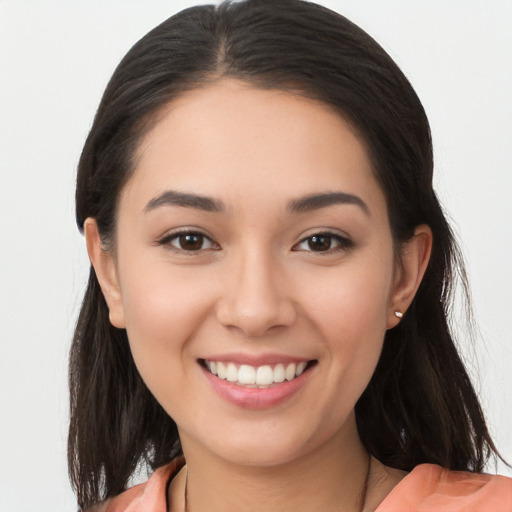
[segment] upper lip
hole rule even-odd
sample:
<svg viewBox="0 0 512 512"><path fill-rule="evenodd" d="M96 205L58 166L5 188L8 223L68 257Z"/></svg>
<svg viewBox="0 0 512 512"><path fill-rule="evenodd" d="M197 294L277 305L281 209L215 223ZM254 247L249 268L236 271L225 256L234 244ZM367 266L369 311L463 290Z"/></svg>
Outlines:
<svg viewBox="0 0 512 512"><path fill-rule="evenodd" d="M276 354L270 353L257 355L240 353L224 353L222 354L217 354L203 357L202 360L227 363L233 363L239 365L248 365L256 367L267 365L287 364L292 363L308 362L314 359L310 358L300 357L281 354Z"/></svg>

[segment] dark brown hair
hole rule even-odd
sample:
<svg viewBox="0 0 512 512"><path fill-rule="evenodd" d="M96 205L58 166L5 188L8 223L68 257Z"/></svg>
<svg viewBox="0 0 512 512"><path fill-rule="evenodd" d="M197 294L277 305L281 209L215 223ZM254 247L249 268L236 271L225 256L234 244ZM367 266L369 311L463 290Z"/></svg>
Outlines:
<svg viewBox="0 0 512 512"><path fill-rule="evenodd" d="M86 217L96 218L103 241L111 244L115 235L117 201L122 188L135 168L134 156L140 141L162 107L183 92L225 77L232 77L260 87L289 90L324 102L340 113L357 130L372 159L376 176L386 196L391 227L396 246L411 237L416 226L425 223L432 229L434 240L432 256L420 289L400 325L386 333L381 359L368 386L355 407L360 437L370 453L385 464L408 471L421 462L437 463L450 469L480 471L494 448L476 395L455 346L447 321L455 276L464 274L452 234L432 187L433 160L429 125L421 104L405 76L381 47L361 29L342 16L320 6L298 0L249 0L241 2L190 8L166 20L140 40L122 60L106 88L79 162L76 195L76 219L81 230ZM151 395L138 373L129 349L126 332L113 327L95 274L92 270L74 335L70 358L71 415L68 458L70 474L81 508L122 491L139 463L146 463L153 469L177 456L181 450L176 425Z"/></svg>

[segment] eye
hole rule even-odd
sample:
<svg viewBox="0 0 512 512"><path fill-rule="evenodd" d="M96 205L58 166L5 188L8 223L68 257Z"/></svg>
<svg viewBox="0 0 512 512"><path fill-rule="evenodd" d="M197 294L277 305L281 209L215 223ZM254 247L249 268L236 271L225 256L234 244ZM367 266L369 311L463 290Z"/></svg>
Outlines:
<svg viewBox="0 0 512 512"><path fill-rule="evenodd" d="M159 245L171 246L171 248L178 251L195 252L211 249L217 249L220 247L208 237L202 233L194 231L186 231L182 232L171 234L159 241Z"/></svg>
<svg viewBox="0 0 512 512"><path fill-rule="evenodd" d="M322 233L316 233L304 239L295 246L294 246L293 250L298 251L321 252L333 252L339 250L348 249L353 246L353 242L347 238L340 236L340 235L327 232Z"/></svg>

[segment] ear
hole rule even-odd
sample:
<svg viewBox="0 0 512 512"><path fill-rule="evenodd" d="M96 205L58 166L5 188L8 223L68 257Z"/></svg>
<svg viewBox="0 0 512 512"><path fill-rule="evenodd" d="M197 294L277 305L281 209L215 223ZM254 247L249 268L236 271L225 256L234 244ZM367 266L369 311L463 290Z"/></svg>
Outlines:
<svg viewBox="0 0 512 512"><path fill-rule="evenodd" d="M387 327L389 329L396 326L400 321L401 316L396 314L396 312L404 314L411 303L418 289L429 262L432 246L432 232L429 226L425 225L421 225L416 228L412 238L402 245L400 252L400 260L397 266L394 282L394 286L389 307Z"/></svg>
<svg viewBox="0 0 512 512"><path fill-rule="evenodd" d="M84 225L84 231L89 259L94 269L103 294L109 309L109 318L112 325L118 328L125 328L125 318L116 266L112 254L103 247L97 224L94 218L86 218Z"/></svg>

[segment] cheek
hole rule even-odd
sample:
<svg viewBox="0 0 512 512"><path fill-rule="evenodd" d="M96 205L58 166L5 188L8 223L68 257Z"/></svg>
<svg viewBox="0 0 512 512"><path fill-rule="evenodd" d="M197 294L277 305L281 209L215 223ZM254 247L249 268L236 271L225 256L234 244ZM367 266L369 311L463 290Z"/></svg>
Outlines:
<svg viewBox="0 0 512 512"><path fill-rule="evenodd" d="M209 300L208 281L201 270L196 267L190 268L170 264L165 257L135 257L125 261L122 274L125 278L122 282L122 290L123 304L128 329L135 333L139 331L147 333L151 332L156 339L167 339L180 338L179 333L185 333L208 308L207 304Z"/></svg>
<svg viewBox="0 0 512 512"><path fill-rule="evenodd" d="M127 334L134 359L141 376L151 390L158 396L158 387L174 376L178 376L187 371L186 363L191 359L187 358L188 342L209 311L211 301L210 296L200 279L194 280L182 272L171 272L168 265L154 264L147 266L142 276L125 270L125 275L131 278L123 283L123 305L125 312Z"/></svg>
<svg viewBox="0 0 512 512"><path fill-rule="evenodd" d="M315 283L314 288L301 293L306 302L304 308L312 316L316 318L318 323L331 333L352 334L376 331L385 332L392 277L391 264L374 262L374 263L347 266L334 269L332 273L318 273L306 280L310 283ZM305 281L303 287L309 286Z"/></svg>
<svg viewBox="0 0 512 512"><path fill-rule="evenodd" d="M332 375L332 379L343 379L345 387L354 385L361 393L369 380L379 358L387 326L388 308L392 278L392 263L373 260L370 264L352 265L333 270L332 275L319 274L315 280L316 286L312 293L304 294L306 302L302 305L327 347L331 358L338 373Z"/></svg>

